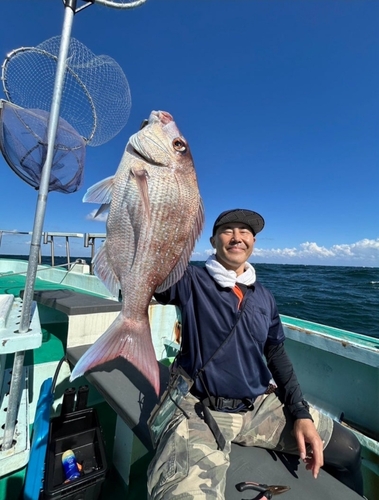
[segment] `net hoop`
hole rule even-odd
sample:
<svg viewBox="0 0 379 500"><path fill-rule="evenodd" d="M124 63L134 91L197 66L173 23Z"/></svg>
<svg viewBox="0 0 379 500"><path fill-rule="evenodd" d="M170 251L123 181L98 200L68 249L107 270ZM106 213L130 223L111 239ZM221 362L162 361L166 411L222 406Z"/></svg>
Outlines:
<svg viewBox="0 0 379 500"><path fill-rule="evenodd" d="M20 47L22 48L15 49L8 54L2 65L1 78L3 82L3 89L8 101L13 102L12 95L6 83L7 81L7 69L9 61L20 53L33 51L33 54L39 54L48 57L57 63L59 57L45 50L39 49L35 47ZM88 135L88 137L82 137L88 144L94 136L98 123L98 119L95 106L92 98L86 86L76 73L72 69L69 65L66 65L66 70L76 81L82 89L88 101L91 110L93 121L92 129Z"/></svg>
<svg viewBox="0 0 379 500"><path fill-rule="evenodd" d="M71 37L62 75L62 88L59 95L60 103L60 115L74 127L89 146L98 146L112 139L125 125L129 117L131 106L131 95L128 81L120 65L111 57L104 55L97 55L76 39ZM50 112L54 99L54 89L56 73L58 70L62 38L58 36L46 40L36 47L20 47L8 53L1 67L1 77L3 89L8 101L27 109L43 109Z"/></svg>
<svg viewBox="0 0 379 500"><path fill-rule="evenodd" d="M108 7L122 9L134 8L139 6L145 3L147 1L145 0L135 0L130 2L123 0L94 0L94 3Z"/></svg>

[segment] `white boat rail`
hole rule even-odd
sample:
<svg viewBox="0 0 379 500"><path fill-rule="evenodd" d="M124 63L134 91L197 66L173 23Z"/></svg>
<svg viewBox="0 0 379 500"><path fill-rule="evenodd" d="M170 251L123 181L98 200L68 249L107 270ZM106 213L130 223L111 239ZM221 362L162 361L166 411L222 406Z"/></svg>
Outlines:
<svg viewBox="0 0 379 500"><path fill-rule="evenodd" d="M55 259L56 255L55 250L55 243L58 238L65 238L65 250L66 264L60 264L60 266L67 265L67 269L71 269L71 255L70 238L79 238L83 239L83 244L84 248L90 248L90 258L92 263L92 261L96 252L96 243L98 239L102 241L106 238L106 233L85 233L63 232L57 232L47 231L42 233L43 243L50 246L50 254L46 255L51 258L51 266L55 268ZM3 235L10 235L19 236L32 235L32 231L13 231L0 229L0 249L2 244ZM42 254L40 249L38 259L38 264L42 264ZM93 268L91 264L90 269L90 273L93 274Z"/></svg>
<svg viewBox="0 0 379 500"><path fill-rule="evenodd" d="M99 239L103 240L107 237L105 233L85 233L84 236L84 247L91 247L91 256L90 273L93 274L93 266L92 264L94 257L96 249L96 240Z"/></svg>

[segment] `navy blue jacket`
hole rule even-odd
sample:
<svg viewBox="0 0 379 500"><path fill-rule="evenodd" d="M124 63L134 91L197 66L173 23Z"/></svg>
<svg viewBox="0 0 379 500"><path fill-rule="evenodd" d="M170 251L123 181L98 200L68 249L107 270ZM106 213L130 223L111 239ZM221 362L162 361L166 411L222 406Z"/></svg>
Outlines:
<svg viewBox="0 0 379 500"><path fill-rule="evenodd" d="M202 383L197 376L198 370L205 366L204 372L204 381L211 396L239 399L254 399L265 392L272 377L265 358L269 348L281 345L284 341L285 337L275 301L272 295L264 286L257 282L247 288L239 309L238 298L231 288L221 288L204 268L189 265L180 281L163 293L154 295L159 303L176 305L181 310L182 330L182 343L178 362L195 381L194 386L196 395L207 397ZM236 328L233 334L227 338L236 323ZM218 348L217 354L212 357Z"/></svg>

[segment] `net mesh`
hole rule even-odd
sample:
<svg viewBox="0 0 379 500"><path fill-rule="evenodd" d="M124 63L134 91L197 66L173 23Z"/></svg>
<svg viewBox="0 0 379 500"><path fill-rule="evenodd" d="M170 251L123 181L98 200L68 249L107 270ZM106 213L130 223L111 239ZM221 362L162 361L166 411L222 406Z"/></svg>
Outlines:
<svg viewBox="0 0 379 500"><path fill-rule="evenodd" d="M0 149L6 161L16 174L29 184L37 189L39 188L42 169L46 159L47 147L47 126L49 113L43 110L24 109L3 100L0 110ZM83 139L68 122L60 117L55 143L49 183L49 191L56 191L64 193L71 193L77 191L81 186L83 179L86 145Z"/></svg>
<svg viewBox="0 0 379 500"><path fill-rule="evenodd" d="M60 116L74 127L77 132L82 136L88 145L97 146L105 143L115 136L125 125L129 117L131 105L131 96L128 82L121 68L115 60L110 57L102 55L96 56L84 45L73 37L70 42L67 60L67 66L60 108ZM2 66L2 76L4 91L9 101L23 108L50 111L55 80L55 76L61 38L57 36L47 40L36 47L22 47L11 52L7 57Z"/></svg>

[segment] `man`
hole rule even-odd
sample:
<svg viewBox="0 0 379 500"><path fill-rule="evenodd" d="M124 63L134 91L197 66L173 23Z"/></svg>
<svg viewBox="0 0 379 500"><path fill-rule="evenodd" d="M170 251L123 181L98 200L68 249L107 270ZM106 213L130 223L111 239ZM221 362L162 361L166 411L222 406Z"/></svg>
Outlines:
<svg viewBox="0 0 379 500"><path fill-rule="evenodd" d="M316 479L324 460L328 471L362 496L363 488L360 466L360 445L354 435L328 417L309 407L304 399L291 363L284 349L285 337L275 301L271 293L256 280L255 269L247 262L253 251L257 233L264 228L264 220L260 215L250 210L234 209L222 213L215 221L210 241L216 252L206 262L205 268L189 266L181 280L165 292L156 295L156 299L163 304L173 304L180 308L182 323L182 343L172 372L183 368L193 381L190 391L180 403L160 438L155 456L148 470L148 487L149 497L157 500L174 498L223 499L232 441L247 446L257 446L299 455Z"/></svg>

